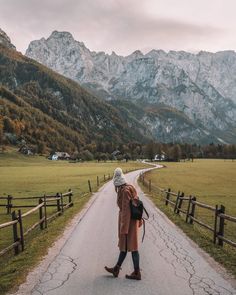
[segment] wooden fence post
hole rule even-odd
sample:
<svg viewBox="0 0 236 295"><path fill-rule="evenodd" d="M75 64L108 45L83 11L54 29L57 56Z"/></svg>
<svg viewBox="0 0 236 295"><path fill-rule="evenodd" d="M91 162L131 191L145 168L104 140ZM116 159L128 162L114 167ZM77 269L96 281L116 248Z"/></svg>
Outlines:
<svg viewBox="0 0 236 295"><path fill-rule="evenodd" d="M174 213L176 213L178 205L180 195L180 191L179 190L176 198L176 200L174 209Z"/></svg>
<svg viewBox="0 0 236 295"><path fill-rule="evenodd" d="M57 201L56 199L57 205L57 210L59 213L60 209L60 201L59 196L60 198L59 193L56 193L56 195Z"/></svg>
<svg viewBox="0 0 236 295"><path fill-rule="evenodd" d="M39 219L41 220L43 217L43 210L41 206L39 209ZM40 229L43 230L43 224L41 221L40 225ZM41 197L39 200L39 204L42 204L43 202Z"/></svg>
<svg viewBox="0 0 236 295"><path fill-rule="evenodd" d="M180 212L179 208L180 209L181 209L183 201L182 197L183 198L184 198L184 194L182 191L182 193L179 197L179 201L177 205L177 209L176 213L179 214Z"/></svg>
<svg viewBox="0 0 236 295"><path fill-rule="evenodd" d="M61 192L60 194L61 207L61 211L63 214L64 210L64 207L63 196Z"/></svg>
<svg viewBox="0 0 236 295"><path fill-rule="evenodd" d="M169 202L170 194L171 190L170 187L166 193L166 200L165 205L167 206Z"/></svg>
<svg viewBox="0 0 236 295"><path fill-rule="evenodd" d="M72 191L73 190L69 189L70 195L69 193L68 202L70 203L70 207L73 206L72 199L72 194L73 196Z"/></svg>
<svg viewBox="0 0 236 295"><path fill-rule="evenodd" d="M215 213L214 228L213 239L213 243L216 244L217 232L217 226L218 212L218 205L216 205L215 208Z"/></svg>
<svg viewBox="0 0 236 295"><path fill-rule="evenodd" d="M90 180L88 180L89 191L91 194L92 190Z"/></svg>
<svg viewBox="0 0 236 295"><path fill-rule="evenodd" d="M19 241L17 230L17 223L16 223L14 224L13 225L13 237L14 243ZM19 245L15 245L17 246L14 246L14 251L15 255L19 254ZM12 221L18 220L17 219L16 214L14 210L11 214L12 214Z"/></svg>
<svg viewBox="0 0 236 295"><path fill-rule="evenodd" d="M187 210L186 218L185 222L186 221L187 224L188 222L190 210L190 208L192 197L190 194L189 198Z"/></svg>
<svg viewBox="0 0 236 295"><path fill-rule="evenodd" d="M47 203L46 196L44 193L44 219L45 219L44 223L44 227L47 228L47 205L46 201Z"/></svg>
<svg viewBox="0 0 236 295"><path fill-rule="evenodd" d="M194 217L195 215L195 210L196 204L193 203L193 201L196 201L196 197L192 197L191 202L192 206L191 207L191 211L189 215L190 216L191 216L190 219L190 224L193 224L193 219L191 217Z"/></svg>
<svg viewBox="0 0 236 295"><path fill-rule="evenodd" d="M149 192L151 192L151 178L149 181Z"/></svg>
<svg viewBox="0 0 236 295"><path fill-rule="evenodd" d="M7 214L10 214L11 213L12 203L12 196L8 195L7 198Z"/></svg>
<svg viewBox="0 0 236 295"><path fill-rule="evenodd" d="M21 210L18 210L18 217L20 232L20 236L21 250L24 251L24 241L23 226L22 219Z"/></svg>
<svg viewBox="0 0 236 295"><path fill-rule="evenodd" d="M219 230L218 235L222 236L223 238L224 234L224 218L220 216L219 226ZM225 208L222 204L220 207L219 213L220 213L224 214L225 212ZM218 240L218 244L221 246L223 246L223 240L219 238Z"/></svg>

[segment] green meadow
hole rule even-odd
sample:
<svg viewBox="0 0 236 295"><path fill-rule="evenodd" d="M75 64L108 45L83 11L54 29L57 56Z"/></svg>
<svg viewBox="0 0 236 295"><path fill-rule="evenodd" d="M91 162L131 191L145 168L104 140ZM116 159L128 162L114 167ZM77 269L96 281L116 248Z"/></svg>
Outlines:
<svg viewBox="0 0 236 295"><path fill-rule="evenodd" d="M41 195L45 193L49 194L57 192L64 192L71 188L76 195L88 191L88 186L87 181L91 180L92 187L96 187L97 183L97 175L101 180L106 175L110 174L112 176L114 169L118 166L125 170L137 169L146 165L136 162L104 162L96 163L98 162L71 163L67 161L53 161L49 160L44 157L34 156L23 156L16 153L7 153L5 154L0 154L0 171L1 175L0 180L0 196L5 196L10 195L19 197Z"/></svg>
<svg viewBox="0 0 236 295"><path fill-rule="evenodd" d="M42 156L24 156L13 150L0 154L0 196L3 197L9 195L16 197L26 197L47 195L54 194L58 192L64 193L71 189L73 192L73 198L74 206L65 211L63 215L50 222L48 228L43 230L37 229L30 233L25 242L26 246L25 251L14 257L12 251L7 255L0 258L0 294L4 294L9 290L16 287L23 281L27 274L40 260L42 256L46 254L48 249L57 238L62 234L65 227L69 222L84 206L91 196L88 192L88 180L90 180L93 192L97 190L97 175L100 181L100 187L104 182L104 176L112 175L115 168L120 167L125 171L143 168L145 164L138 162L96 162L72 163L65 161L51 161ZM12 243L12 228L11 227L0 230L0 251ZM24 219L24 231L38 220L38 211ZM6 214L6 207L0 207L0 224L11 220L11 216ZM30 204L37 205L37 200L13 200L13 204L19 205ZM57 210L53 207L47 210L49 215ZM24 212L30 210L30 208L26 208L21 210ZM7 202L0 199L0 204L4 204Z"/></svg>
<svg viewBox="0 0 236 295"><path fill-rule="evenodd" d="M169 188L175 192L184 192L186 196L192 195L196 197L198 201L212 206L219 205L224 205L226 209L225 213L236 217L236 161L225 160L197 159L192 162L162 163L167 167L160 169L154 170L146 174L146 180L151 179L152 185L167 189ZM154 189L150 196L156 205L173 221L184 230L186 234L190 236L196 243L214 257L217 261L221 263L236 276L236 249L229 245L225 244L223 248L212 243L213 235L211 232L196 224L190 225L185 223L185 215L179 216L173 213L173 207L169 205L168 207L164 204L163 196ZM195 217L207 224L213 227L214 223L214 212L196 206ZM225 237L236 242L236 223L225 220ZM187 209L187 202L183 202L182 208ZM175 197L170 198L174 201Z"/></svg>

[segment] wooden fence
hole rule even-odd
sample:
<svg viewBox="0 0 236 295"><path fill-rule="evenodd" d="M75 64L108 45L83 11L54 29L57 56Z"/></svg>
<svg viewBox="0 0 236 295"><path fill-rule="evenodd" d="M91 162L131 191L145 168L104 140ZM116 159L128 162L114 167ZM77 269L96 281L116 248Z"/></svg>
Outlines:
<svg viewBox="0 0 236 295"><path fill-rule="evenodd" d="M6 209L6 213L11 215L12 209L17 208L35 208L36 206L35 204L31 204L21 205L23 204L17 205L13 203L15 202L25 200L25 201L34 200L38 200L38 202L41 198L42 200L46 199L47 202L57 201L56 202L55 204L47 204L47 207L57 207L59 212L62 205L59 203L62 202L63 202L63 198L67 196L68 196L68 203L71 203L71 199L73 194L71 190L68 191L68 192L64 194L58 193L54 195L46 195L38 197L37 196L33 197L14 197L10 195L9 195L6 197L0 197L0 200L6 200L6 204L0 204L0 207L5 207Z"/></svg>
<svg viewBox="0 0 236 295"><path fill-rule="evenodd" d="M185 222L191 224L196 223L202 227L212 232L212 239L214 244L218 243L218 245L223 246L224 242L236 248L236 242L229 239L225 237L225 220L231 222L236 223L236 217L225 214L225 208L223 205L217 206L219 205L211 206L197 201L197 198L194 196L187 196L182 192L173 192L170 188L166 189L155 186L152 184L150 178L149 180L145 179L145 173L142 173L139 178L142 184L147 187L149 192L153 192L158 194L162 196L166 206L171 205L173 208L173 212L176 214L180 214L185 217ZM214 222L212 225L208 225L198 218L196 218L196 211L197 207L203 208L214 213ZM184 201L186 206L184 206Z"/></svg>
<svg viewBox="0 0 236 295"><path fill-rule="evenodd" d="M0 207L6 207L6 214L11 214L11 221L0 224L0 231L4 228L12 227L13 243L6 248L0 251L0 257L13 249L16 256L20 251L24 251L25 243L25 237L33 230L38 227L42 230L47 227L48 222L58 216L62 214L65 210L73 205L72 199L73 193L70 189L66 194L58 193L54 195L46 195L38 197L14 197L9 195L6 197L0 197L0 200L4 200L7 202L4 204L0 204ZM109 174L105 174L101 177L97 176L93 186L91 180L88 180L88 190L90 193L93 191L103 183L112 179L112 176ZM36 212L38 211L39 220L29 228L24 232L24 218ZM34 200L38 200L38 205L30 204L22 205L24 204L17 205L15 203L20 200L27 200L25 201ZM47 207L56 207L56 212L48 216ZM22 214L22 210L18 208L33 208L28 211ZM130 170L125 170L124 173L126 173L136 170L134 169ZM18 212L11 210L13 209L18 209Z"/></svg>
<svg viewBox="0 0 236 295"><path fill-rule="evenodd" d="M31 197L15 198L10 196L6 197L0 197L1 200L6 200L8 204L0 206L6 206L7 210L7 214L11 214L12 221L7 222L0 225L0 230L8 227L12 227L13 240L13 244L4 249L0 251L0 257L6 253L13 249L16 256L20 251L24 251L25 237L33 230L38 227L42 230L47 227L48 222L54 218L62 214L65 210L73 205L72 197L73 193L70 189L66 194L58 193L55 195L45 195L42 197ZM38 211L39 220L35 223L29 228L24 232L24 218L28 216ZM17 200L38 200L38 205L14 205L12 201ZM53 206L57 208L57 212L56 212L49 216L47 214L47 207L51 207ZM25 208L29 207L33 208L22 214L21 209L18 210L18 212L14 211L12 213L12 208Z"/></svg>
<svg viewBox="0 0 236 295"><path fill-rule="evenodd" d="M96 190L98 186L99 187L101 183L105 183L107 181L111 180L113 176L114 175L108 174L104 174L103 177L99 178L99 176L96 177L96 180L94 184L94 188L92 185L92 184L91 180L88 180L88 186L89 192L93 192L95 187L95 191ZM137 169L125 169L127 170L123 170L123 171L125 174L136 170Z"/></svg>

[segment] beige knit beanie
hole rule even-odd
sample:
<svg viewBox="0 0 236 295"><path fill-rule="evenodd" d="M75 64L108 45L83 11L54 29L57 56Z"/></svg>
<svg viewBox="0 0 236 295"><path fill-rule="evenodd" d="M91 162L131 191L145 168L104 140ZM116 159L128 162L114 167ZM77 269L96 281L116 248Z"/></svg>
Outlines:
<svg viewBox="0 0 236 295"><path fill-rule="evenodd" d="M115 186L120 186L126 183L125 174L124 176L123 172L121 168L116 168L114 172L113 181L113 182Z"/></svg>

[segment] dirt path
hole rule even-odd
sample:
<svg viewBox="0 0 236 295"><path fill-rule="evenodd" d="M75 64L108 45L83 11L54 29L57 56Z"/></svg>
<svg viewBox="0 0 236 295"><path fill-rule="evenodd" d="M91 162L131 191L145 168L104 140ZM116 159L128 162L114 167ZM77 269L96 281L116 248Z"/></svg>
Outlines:
<svg viewBox="0 0 236 295"><path fill-rule="evenodd" d="M130 281L125 278L125 274L132 271L132 256L128 254L121 271L119 278L115 279L104 271L104 265L113 266L117 259L118 254L117 239L117 218L118 210L116 204L116 195L112 182L105 184L100 191L93 196L83 213L78 216L64 236L54 247L42 263L29 277L27 281L16 294L51 295L97 295L110 294L117 295L121 294L152 295L210 295L231 295L236 294L236 290L222 274L222 269L209 257L200 250L171 222L146 198L138 186L136 180L140 170L127 174L128 182L135 185L141 198L150 214L150 218L146 225L146 235L144 243L140 243L140 251L142 275L142 281Z"/></svg>

